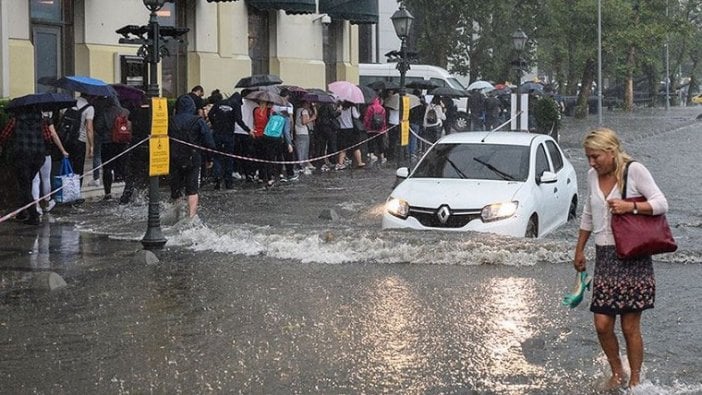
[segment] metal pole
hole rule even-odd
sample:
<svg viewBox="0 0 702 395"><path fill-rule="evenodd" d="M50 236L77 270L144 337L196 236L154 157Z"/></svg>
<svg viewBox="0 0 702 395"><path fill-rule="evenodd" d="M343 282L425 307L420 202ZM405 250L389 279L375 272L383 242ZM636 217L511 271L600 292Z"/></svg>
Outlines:
<svg viewBox="0 0 702 395"><path fill-rule="evenodd" d="M520 91L522 75L522 64L521 51L518 51L517 68L517 81L516 104L516 131L522 131L521 118L521 93Z"/></svg>
<svg viewBox="0 0 702 395"><path fill-rule="evenodd" d="M404 125L403 117L405 109L404 108L404 98L406 94L405 79L406 81L406 73L409 68L407 57L406 44L406 39L402 37L401 41L400 58L401 56L400 75L400 86L399 90L400 100L400 104L399 108L400 114L400 136L399 140L400 148L400 153L401 155L403 151L402 140L402 134L403 132L402 125ZM411 169L411 159L408 151L407 156L408 169ZM400 154L398 157L398 168L400 164Z"/></svg>
<svg viewBox="0 0 702 395"><path fill-rule="evenodd" d="M159 189L159 180L158 176L151 176L149 182L149 197L147 227L146 233L141 241L144 249L149 250L162 249L166 242L161 229L159 209L160 202ZM160 58L160 53L159 42L160 38L159 25L155 9L151 9L149 24L148 42L147 49L149 61L149 82L146 93L150 97L159 97L158 70L158 62Z"/></svg>
<svg viewBox="0 0 702 395"><path fill-rule="evenodd" d="M669 36L670 35L666 34L665 53L666 78L666 97L665 106L667 112L670 108L670 81L669 58ZM666 0L666 19L669 14L669 2L670 1Z"/></svg>
<svg viewBox="0 0 702 395"><path fill-rule="evenodd" d="M598 80L597 84L598 92L597 96L598 100L598 124L601 125L603 124L603 114L602 116L603 108L602 81L602 40L601 42L602 33L601 18L602 20L601 9L601 0L598 0L597 12L598 16L598 31L597 35L598 45Z"/></svg>
<svg viewBox="0 0 702 395"><path fill-rule="evenodd" d="M399 102L399 112L398 135L396 165L399 168L401 164L401 155L403 154L402 137L403 114L404 108L403 103L403 99L406 94L405 87L405 77L406 73L410 68L409 62L407 58L406 37L401 37L400 58L396 66L400 73ZM412 159L411 158L408 152L408 165ZM411 164L407 166L410 168Z"/></svg>

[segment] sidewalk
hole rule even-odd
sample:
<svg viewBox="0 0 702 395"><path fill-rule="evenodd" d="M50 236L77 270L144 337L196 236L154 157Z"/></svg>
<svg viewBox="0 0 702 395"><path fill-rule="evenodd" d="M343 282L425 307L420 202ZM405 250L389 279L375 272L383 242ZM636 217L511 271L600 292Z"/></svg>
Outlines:
<svg viewBox="0 0 702 395"><path fill-rule="evenodd" d="M84 175L81 191L81 198L88 200L98 200L104 198L104 192L101 178L98 185L92 185L94 180L92 174L93 164L92 159L86 159L84 165ZM124 182L113 182L111 194L113 199L119 199L124 189Z"/></svg>

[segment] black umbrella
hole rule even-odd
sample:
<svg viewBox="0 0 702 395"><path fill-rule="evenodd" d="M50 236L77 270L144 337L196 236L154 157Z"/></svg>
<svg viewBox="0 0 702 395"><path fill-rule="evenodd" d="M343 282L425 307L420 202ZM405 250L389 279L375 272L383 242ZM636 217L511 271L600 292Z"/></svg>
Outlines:
<svg viewBox="0 0 702 395"><path fill-rule="evenodd" d="M367 84L367 86L377 91L378 90L398 90L400 85L392 81L381 80L377 80L369 84Z"/></svg>
<svg viewBox="0 0 702 395"><path fill-rule="evenodd" d="M12 99L5 109L9 111L18 111L30 107L36 107L43 111L53 111L74 106L77 102L71 95L64 93L46 92L44 93L31 94Z"/></svg>
<svg viewBox="0 0 702 395"><path fill-rule="evenodd" d="M449 87L438 87L428 92L429 94L434 96L449 97L467 97L470 95L463 90L461 90Z"/></svg>
<svg viewBox="0 0 702 395"><path fill-rule="evenodd" d="M544 89L544 87L542 84L534 82L524 82L519 88L519 93L530 93L533 91L540 93L543 93Z"/></svg>
<svg viewBox="0 0 702 395"><path fill-rule="evenodd" d="M301 100L310 102L323 103L334 103L338 100L333 95L325 92L309 92L302 96Z"/></svg>
<svg viewBox="0 0 702 395"><path fill-rule="evenodd" d="M407 88L416 89L422 89L431 90L440 87L440 85L436 83L429 80L416 80L418 81L413 81L407 84L406 85Z"/></svg>
<svg viewBox="0 0 702 395"><path fill-rule="evenodd" d="M273 85L282 84L283 81L278 76L269 74L257 74L259 75L254 75L240 79L235 86L235 88L248 88L262 86L266 86Z"/></svg>
<svg viewBox="0 0 702 395"><path fill-rule="evenodd" d="M378 96L375 90L367 86L358 85L362 92L364 97L364 101L367 105L368 104L372 102L374 98Z"/></svg>

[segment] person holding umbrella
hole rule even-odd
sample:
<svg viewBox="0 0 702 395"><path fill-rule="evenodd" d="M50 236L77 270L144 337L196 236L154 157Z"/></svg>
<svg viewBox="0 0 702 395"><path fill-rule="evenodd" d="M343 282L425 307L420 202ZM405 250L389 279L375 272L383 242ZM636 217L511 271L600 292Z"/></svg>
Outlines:
<svg viewBox="0 0 702 395"><path fill-rule="evenodd" d="M15 161L15 173L18 185L18 205L22 207L34 201L32 193L33 180L45 162L46 144L43 134L44 119L41 109L35 105L23 108L15 113L15 127L11 150ZM38 212L35 207L31 206L18 214L17 218L26 224L33 225L39 225L40 221Z"/></svg>

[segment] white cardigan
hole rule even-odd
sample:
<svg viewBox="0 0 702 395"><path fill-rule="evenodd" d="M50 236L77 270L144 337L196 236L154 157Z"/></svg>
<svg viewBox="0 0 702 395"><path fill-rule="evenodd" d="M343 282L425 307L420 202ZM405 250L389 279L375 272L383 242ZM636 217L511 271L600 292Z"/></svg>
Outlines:
<svg viewBox="0 0 702 395"><path fill-rule="evenodd" d="M611 215L606 200L622 198L618 185L615 185L609 195L605 197L599 186L597 171L591 168L587 173L588 194L584 204L581 220L580 229L593 232L596 245L614 245L614 240L611 228ZM628 198L644 196L652 208L653 215L665 214L668 210L668 202L646 167L638 162L632 162L629 168L626 194Z"/></svg>

